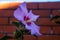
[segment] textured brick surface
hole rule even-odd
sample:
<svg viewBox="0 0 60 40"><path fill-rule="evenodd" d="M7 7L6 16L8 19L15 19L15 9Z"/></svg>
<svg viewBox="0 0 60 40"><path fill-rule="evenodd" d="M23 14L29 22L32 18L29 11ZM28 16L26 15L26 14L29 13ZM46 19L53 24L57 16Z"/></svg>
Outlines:
<svg viewBox="0 0 60 40"><path fill-rule="evenodd" d="M39 25L50 25L50 19L48 18L40 18L35 22Z"/></svg>
<svg viewBox="0 0 60 40"><path fill-rule="evenodd" d="M40 26L40 31L42 34L42 36L38 37L40 36L36 37L35 37L31 35L24 35L24 40L60 40L60 24L56 24L54 21L50 21L50 14L54 15L52 16L59 15L60 15L58 10L60 10L60 3L58 2L46 2L36 3L30 2L32 3L27 3L27 7L29 11L31 9L35 15L40 15L40 16L35 23ZM1 32L3 31L7 33L11 36L13 36L13 34L9 34L9 33L13 33L16 29L16 27L12 25L10 25L13 20L14 21L18 21L19 20L15 19L13 15L14 11L14 10L17 6L13 8L0 10L0 34L0 38L4 36L6 34L2 33ZM13 37L12 39L8 39L10 40L14 40ZM59 19L56 19L60 21L60 17ZM52 35L50 35L51 33L52 30ZM7 25L8 23L9 25ZM2 25L1 26L1 24L2 24ZM46 36L45 37L45 35L46 35Z"/></svg>
<svg viewBox="0 0 60 40"><path fill-rule="evenodd" d="M27 3L27 8L28 8L31 9L29 8L33 9L37 9L38 7L37 8L37 3L36 3L30 2L32 3Z"/></svg>
<svg viewBox="0 0 60 40"><path fill-rule="evenodd" d="M37 15L40 15L40 17L47 17L45 16L49 17L50 15L50 10L33 10L33 13Z"/></svg>
<svg viewBox="0 0 60 40"><path fill-rule="evenodd" d="M4 31L9 33L13 33L16 29L16 27L14 26L1 26L4 27L3 30Z"/></svg>
<svg viewBox="0 0 60 40"><path fill-rule="evenodd" d="M56 3L52 2L46 2L42 3L39 3L39 8L60 8L60 2L54 2Z"/></svg>
<svg viewBox="0 0 60 40"><path fill-rule="evenodd" d="M0 18L0 24L8 24L8 19L6 18Z"/></svg>
<svg viewBox="0 0 60 40"><path fill-rule="evenodd" d="M24 35L24 40L37 40L36 37L35 37L31 35Z"/></svg>
<svg viewBox="0 0 60 40"><path fill-rule="evenodd" d="M41 35L45 34L49 34L50 30L50 27L48 26L41 26L40 29L41 27L40 32L43 34Z"/></svg>
<svg viewBox="0 0 60 40"><path fill-rule="evenodd" d="M33 40L60 40L60 36L51 36L47 35L49 36L45 36L35 37L35 39ZM28 35L24 37L24 40L32 40L34 38L30 35Z"/></svg>
<svg viewBox="0 0 60 40"><path fill-rule="evenodd" d="M60 40L60 36L40 36L42 37L38 37L38 40Z"/></svg>
<svg viewBox="0 0 60 40"><path fill-rule="evenodd" d="M53 16L59 15L60 17L60 11L58 10L53 10Z"/></svg>
<svg viewBox="0 0 60 40"><path fill-rule="evenodd" d="M10 18L10 21L18 21L15 17L11 17L13 18Z"/></svg>
<svg viewBox="0 0 60 40"><path fill-rule="evenodd" d="M53 32L56 34L60 34L60 26L53 26Z"/></svg>
<svg viewBox="0 0 60 40"><path fill-rule="evenodd" d="M3 31L3 28L5 27L0 26L0 31Z"/></svg>
<svg viewBox="0 0 60 40"><path fill-rule="evenodd" d="M8 16L6 17L10 16L14 16L13 15L14 10L11 10L4 9L0 10L0 16Z"/></svg>
<svg viewBox="0 0 60 40"><path fill-rule="evenodd" d="M0 34L0 38L1 38L6 35L4 34Z"/></svg>
<svg viewBox="0 0 60 40"><path fill-rule="evenodd" d="M55 20L54 20L49 22L51 22L51 25L60 25L60 24L55 23ZM59 19L55 19L58 21L60 21L60 18L57 18Z"/></svg>

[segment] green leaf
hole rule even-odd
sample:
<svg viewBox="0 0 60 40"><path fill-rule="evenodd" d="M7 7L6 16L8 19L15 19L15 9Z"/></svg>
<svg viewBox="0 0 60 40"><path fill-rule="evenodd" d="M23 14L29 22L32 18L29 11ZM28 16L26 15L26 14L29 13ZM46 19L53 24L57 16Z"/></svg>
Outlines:
<svg viewBox="0 0 60 40"><path fill-rule="evenodd" d="M30 31L26 29L23 29L19 31L23 32L21 33L24 34L30 34Z"/></svg>
<svg viewBox="0 0 60 40"><path fill-rule="evenodd" d="M51 20L51 21L55 19L60 18L60 16L56 15L58 16L54 16Z"/></svg>
<svg viewBox="0 0 60 40"><path fill-rule="evenodd" d="M18 26L22 25L20 26L24 25L20 22L12 22L16 27L20 27Z"/></svg>
<svg viewBox="0 0 60 40"><path fill-rule="evenodd" d="M30 34L32 33L30 31L26 29L25 32L25 33Z"/></svg>
<svg viewBox="0 0 60 40"><path fill-rule="evenodd" d="M55 21L56 24L60 24L60 21Z"/></svg>
<svg viewBox="0 0 60 40"><path fill-rule="evenodd" d="M7 36L3 36L0 40L7 40L13 37L9 36L5 35Z"/></svg>
<svg viewBox="0 0 60 40"><path fill-rule="evenodd" d="M16 30L14 33L15 38L18 38L22 36L22 35L21 31Z"/></svg>

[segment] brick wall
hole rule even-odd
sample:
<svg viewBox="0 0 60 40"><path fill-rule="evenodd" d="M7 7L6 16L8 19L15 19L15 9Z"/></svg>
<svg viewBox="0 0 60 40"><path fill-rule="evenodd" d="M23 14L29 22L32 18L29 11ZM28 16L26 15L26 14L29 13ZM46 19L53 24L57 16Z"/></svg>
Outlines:
<svg viewBox="0 0 60 40"><path fill-rule="evenodd" d="M46 2L48 3L44 2L40 2L42 3L27 3L28 10L31 10L29 9L33 10L33 13L37 15L41 15L40 16L36 22L35 23L41 27L40 31L43 35L42 36L38 36L37 38L33 36L29 35L24 35L24 40L60 40L60 25L59 25L55 23L50 21L51 17L51 15L55 16L56 15L60 15L58 11L59 9L60 11L60 2ZM14 7L15 8L4 9L0 9L0 38L6 34L7 34L11 36L13 36L12 32L13 34L13 30L14 32L16 30L15 26L10 23L12 21L18 21L14 18L13 13L16 8ZM60 21L60 18L59 19ZM12 39L11 38L11 40L12 40ZM13 40L14 40L14 39L13 38Z"/></svg>

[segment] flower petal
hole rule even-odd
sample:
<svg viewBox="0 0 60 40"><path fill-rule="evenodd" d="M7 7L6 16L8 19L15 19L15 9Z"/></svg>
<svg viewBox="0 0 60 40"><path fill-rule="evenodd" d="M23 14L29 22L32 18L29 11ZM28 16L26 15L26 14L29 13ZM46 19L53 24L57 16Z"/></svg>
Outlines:
<svg viewBox="0 0 60 40"><path fill-rule="evenodd" d="M31 35L41 36L39 35L41 35L40 31L40 27L36 25L36 24L32 22L31 25L27 25L26 23L26 27L25 25L26 29L31 30Z"/></svg>
<svg viewBox="0 0 60 40"><path fill-rule="evenodd" d="M14 12L14 16L17 20L21 21L25 26L26 22L24 20L24 13L22 13L22 12L18 7Z"/></svg>
<svg viewBox="0 0 60 40"><path fill-rule="evenodd" d="M18 7L14 12L14 17L18 19L19 20L23 20L24 15L20 10Z"/></svg>
<svg viewBox="0 0 60 40"><path fill-rule="evenodd" d="M36 15L32 13L32 10L30 10L29 15L30 19L34 21L36 21L39 16L40 15Z"/></svg>
<svg viewBox="0 0 60 40"><path fill-rule="evenodd" d="M26 5L25 1L24 3L20 4L18 8L14 11L14 17L20 21L22 21L23 24L25 24L24 20L24 16L27 16L28 15Z"/></svg>
<svg viewBox="0 0 60 40"><path fill-rule="evenodd" d="M37 36L42 34L38 31L40 31L40 27L38 26L33 22L30 23L32 24L28 25L27 22L24 21L24 16L27 16L28 17L33 21L36 21L39 16L33 14L31 9L29 13L28 12L26 7L26 3L23 3L20 5L19 6L14 12L14 17L20 21L25 25L26 29L31 30L31 34L33 35L37 35Z"/></svg>
<svg viewBox="0 0 60 40"><path fill-rule="evenodd" d="M26 3L25 2L21 4L20 3L19 7L24 14L28 13L27 6L26 8Z"/></svg>

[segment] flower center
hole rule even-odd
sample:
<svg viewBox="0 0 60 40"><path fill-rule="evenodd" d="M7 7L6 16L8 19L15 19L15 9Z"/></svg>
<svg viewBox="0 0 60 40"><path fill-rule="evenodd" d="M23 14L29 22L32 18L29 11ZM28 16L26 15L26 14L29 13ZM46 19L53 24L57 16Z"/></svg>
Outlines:
<svg viewBox="0 0 60 40"><path fill-rule="evenodd" d="M24 16L24 21L26 21L30 20L30 18L26 16ZM32 24L30 23L32 22L27 22L28 25Z"/></svg>
<svg viewBox="0 0 60 40"><path fill-rule="evenodd" d="M24 19L25 21L29 20L29 18L25 16L24 15Z"/></svg>

